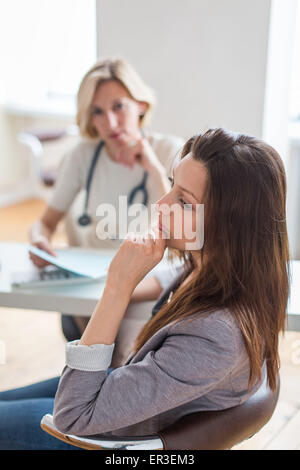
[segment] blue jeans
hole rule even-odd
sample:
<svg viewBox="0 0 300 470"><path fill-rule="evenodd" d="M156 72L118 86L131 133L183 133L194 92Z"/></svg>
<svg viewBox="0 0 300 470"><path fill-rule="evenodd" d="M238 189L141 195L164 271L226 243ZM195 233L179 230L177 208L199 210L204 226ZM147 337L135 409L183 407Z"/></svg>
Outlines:
<svg viewBox="0 0 300 470"><path fill-rule="evenodd" d="M55 438L41 429L40 422L43 416L48 413L53 415L54 399L60 377L56 377L24 387L0 392L0 450L81 450L80 448L68 444ZM115 368L108 368L105 374L109 375Z"/></svg>
<svg viewBox="0 0 300 470"><path fill-rule="evenodd" d="M53 414L54 398L60 377L47 380L24 387L6 391L0 393L0 450L80 450L79 448L68 444L53 437L41 429L40 424L41 418L48 413Z"/></svg>

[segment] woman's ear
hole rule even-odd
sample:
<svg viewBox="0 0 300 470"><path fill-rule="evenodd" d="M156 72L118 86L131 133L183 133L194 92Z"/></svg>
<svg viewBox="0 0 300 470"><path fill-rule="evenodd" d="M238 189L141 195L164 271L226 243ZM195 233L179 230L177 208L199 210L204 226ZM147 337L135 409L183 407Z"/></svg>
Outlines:
<svg viewBox="0 0 300 470"><path fill-rule="evenodd" d="M140 118L143 118L148 108L148 104L145 102L141 102L137 103L139 104L139 114Z"/></svg>

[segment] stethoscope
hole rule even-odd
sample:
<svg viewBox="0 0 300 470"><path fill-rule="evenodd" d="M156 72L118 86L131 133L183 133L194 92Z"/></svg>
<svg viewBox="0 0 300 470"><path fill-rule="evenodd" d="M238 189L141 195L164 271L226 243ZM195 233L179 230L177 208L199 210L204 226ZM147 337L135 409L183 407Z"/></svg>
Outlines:
<svg viewBox="0 0 300 470"><path fill-rule="evenodd" d="M104 145L104 141L100 141L95 150L91 164L89 170L86 185L86 193L83 213L78 219L78 224L81 226L86 226L91 224L92 220L90 216L87 212L88 203L89 199L90 189L91 184L95 167L100 155L102 149ZM142 192L143 198L143 204L146 206L148 202L148 192L146 186L148 176L148 172L145 170L141 183L132 189L129 195L128 200L128 204L131 205L139 192Z"/></svg>

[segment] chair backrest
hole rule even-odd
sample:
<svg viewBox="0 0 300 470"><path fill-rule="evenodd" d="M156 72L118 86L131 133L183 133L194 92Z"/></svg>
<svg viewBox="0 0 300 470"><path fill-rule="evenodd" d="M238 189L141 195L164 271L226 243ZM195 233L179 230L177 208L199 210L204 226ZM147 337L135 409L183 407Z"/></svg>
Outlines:
<svg viewBox="0 0 300 470"><path fill-rule="evenodd" d="M164 450L220 450L229 449L241 442L249 438L259 431L270 419L275 409L278 399L280 387L280 381L278 376L276 391L272 392L265 381L260 387L255 394L242 404L235 407L224 410L198 412L185 416L170 426L158 433L164 444Z"/></svg>

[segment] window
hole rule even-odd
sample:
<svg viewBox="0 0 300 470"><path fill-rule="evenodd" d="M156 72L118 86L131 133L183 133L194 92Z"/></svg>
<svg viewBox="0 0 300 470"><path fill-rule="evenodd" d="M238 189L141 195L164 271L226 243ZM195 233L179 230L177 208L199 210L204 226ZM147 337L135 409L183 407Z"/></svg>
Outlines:
<svg viewBox="0 0 300 470"><path fill-rule="evenodd" d="M1 3L2 28L2 48L4 41L5 46L4 65L2 78L6 103L22 107L32 107L37 106L41 108L49 106L66 106L69 110L74 108L75 98L81 78L87 70L96 60L96 23L95 0L9 0Z"/></svg>
<svg viewBox="0 0 300 470"><path fill-rule="evenodd" d="M290 115L292 119L300 120L300 1L298 0L297 5L296 24L294 42L293 60L292 69L291 89L290 108Z"/></svg>

